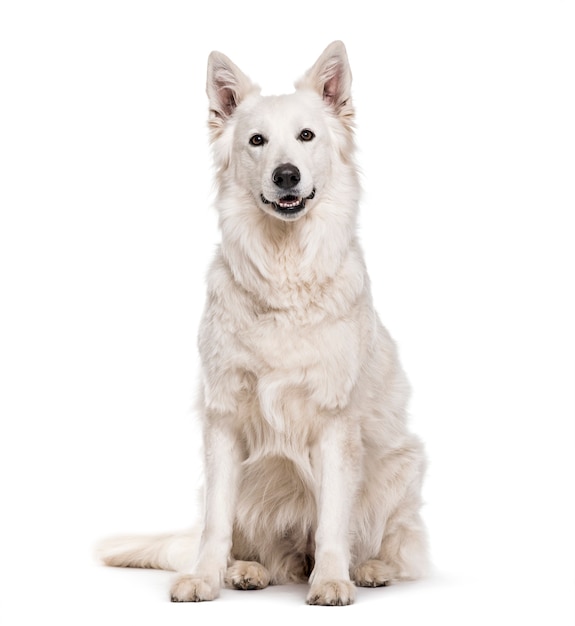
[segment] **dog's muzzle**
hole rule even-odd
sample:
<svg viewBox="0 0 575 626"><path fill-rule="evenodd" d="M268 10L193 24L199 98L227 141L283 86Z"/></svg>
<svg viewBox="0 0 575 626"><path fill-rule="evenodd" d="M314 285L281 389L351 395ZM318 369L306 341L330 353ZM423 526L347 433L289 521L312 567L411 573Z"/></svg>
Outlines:
<svg viewBox="0 0 575 626"><path fill-rule="evenodd" d="M303 197L297 194L297 187L301 179L300 171L297 167L291 163L284 163L275 168L272 174L272 180L275 186L282 192L286 192L285 195L280 195L279 198L273 201L268 199L261 193L261 199L264 204L269 204L273 207L275 211L284 216L294 216L302 211L305 207L306 200L312 199L315 195L315 187L309 196Z"/></svg>
<svg viewBox="0 0 575 626"><path fill-rule="evenodd" d="M306 201L314 198L315 194L315 188L311 194L304 198L289 194L281 197L275 201L270 201L261 193L261 199L264 204L271 205L275 211L282 215L288 216L297 214L305 208Z"/></svg>

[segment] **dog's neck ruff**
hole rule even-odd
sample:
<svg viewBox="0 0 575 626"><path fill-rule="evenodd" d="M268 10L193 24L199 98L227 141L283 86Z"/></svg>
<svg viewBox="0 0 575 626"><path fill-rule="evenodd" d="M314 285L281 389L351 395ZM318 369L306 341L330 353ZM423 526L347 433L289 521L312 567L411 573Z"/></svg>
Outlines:
<svg viewBox="0 0 575 626"><path fill-rule="evenodd" d="M355 235L356 207L344 213L326 203L317 203L309 213L295 221L282 221L252 206L249 211L221 211L220 225L222 233L220 252L236 284L256 302L261 310L305 309L318 304L324 299L339 300L345 309L347 298L354 299L363 282L364 270L363 258ZM349 293L339 294L336 277L343 272L356 275L353 280L347 279ZM355 286L349 290L349 283Z"/></svg>

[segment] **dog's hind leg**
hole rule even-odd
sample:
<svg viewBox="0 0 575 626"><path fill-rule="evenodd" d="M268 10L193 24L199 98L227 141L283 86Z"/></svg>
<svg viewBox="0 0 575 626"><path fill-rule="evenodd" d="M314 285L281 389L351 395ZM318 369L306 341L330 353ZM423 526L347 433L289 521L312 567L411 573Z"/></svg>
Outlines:
<svg viewBox="0 0 575 626"><path fill-rule="evenodd" d="M391 519L383 539L380 552L380 558L394 570L391 580L414 580L420 578L426 574L429 566L428 559L427 537L423 523L418 512L413 512L413 516L394 525Z"/></svg>
<svg viewBox="0 0 575 626"><path fill-rule="evenodd" d="M427 569L427 542L422 523L417 514L410 524L402 524L384 536L379 554L376 558L368 560L353 568L352 577L357 586L368 587L374 587L385 586L394 581L405 580L414 580L423 576Z"/></svg>
<svg viewBox="0 0 575 626"><path fill-rule="evenodd" d="M262 565L255 561L245 561L237 560L227 570L225 577L225 584L231 587L242 590L251 590L262 589L268 586L270 582L270 572Z"/></svg>
<svg viewBox="0 0 575 626"><path fill-rule="evenodd" d="M357 586L372 587L386 585L394 581L405 580L414 580L420 578L428 571L428 560L427 537L420 514L421 502L421 485L425 463L420 443L413 437L409 443L388 456L382 469L386 481L379 487L380 493L386 493L385 504L391 507L389 511L382 511L385 521L379 547L373 554L363 553L364 562L360 561L352 570L352 577Z"/></svg>
<svg viewBox="0 0 575 626"><path fill-rule="evenodd" d="M374 587L385 586L394 581L407 580L414 580L422 577L427 572L428 564L427 535L418 511L414 511L406 518L404 509L401 515L393 516L388 522L378 555L374 559L370 559L353 568L352 577L357 586L368 587Z"/></svg>
<svg viewBox="0 0 575 626"><path fill-rule="evenodd" d="M395 576L397 570L380 559L371 559L354 568L352 573L352 577L356 585L362 587L379 587L388 585Z"/></svg>

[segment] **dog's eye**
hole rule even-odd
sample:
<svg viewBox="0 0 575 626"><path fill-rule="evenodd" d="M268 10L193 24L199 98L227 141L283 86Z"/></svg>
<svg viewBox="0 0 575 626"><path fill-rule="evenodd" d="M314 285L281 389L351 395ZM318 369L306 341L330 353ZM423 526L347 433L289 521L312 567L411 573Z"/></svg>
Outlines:
<svg viewBox="0 0 575 626"><path fill-rule="evenodd" d="M308 129L305 129L300 132L299 139L302 141L307 142L312 140L315 136L315 135L312 131Z"/></svg>
<svg viewBox="0 0 575 626"><path fill-rule="evenodd" d="M250 139L249 141L250 145L255 146L262 146L265 142L265 138L260 134L254 134Z"/></svg>

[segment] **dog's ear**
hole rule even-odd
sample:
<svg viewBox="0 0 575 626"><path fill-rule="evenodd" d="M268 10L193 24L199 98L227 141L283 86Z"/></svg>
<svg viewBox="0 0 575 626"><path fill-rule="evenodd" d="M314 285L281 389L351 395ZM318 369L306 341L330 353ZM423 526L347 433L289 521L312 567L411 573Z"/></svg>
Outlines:
<svg viewBox="0 0 575 626"><path fill-rule="evenodd" d="M230 59L220 52L214 51L209 56L208 62L207 83L206 91L209 99L210 113L209 124L214 129L221 128L244 97L249 93L259 89L251 81Z"/></svg>
<svg viewBox="0 0 575 626"><path fill-rule="evenodd" d="M316 62L296 84L296 88L311 88L318 92L326 103L340 115L349 115L353 112L351 105L351 87L352 77L345 47L342 41L333 41L324 51Z"/></svg>

